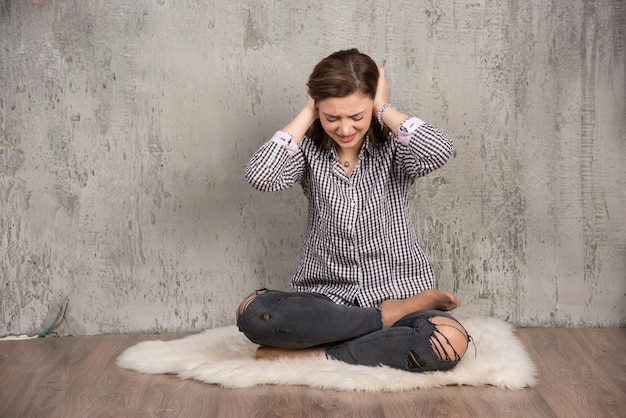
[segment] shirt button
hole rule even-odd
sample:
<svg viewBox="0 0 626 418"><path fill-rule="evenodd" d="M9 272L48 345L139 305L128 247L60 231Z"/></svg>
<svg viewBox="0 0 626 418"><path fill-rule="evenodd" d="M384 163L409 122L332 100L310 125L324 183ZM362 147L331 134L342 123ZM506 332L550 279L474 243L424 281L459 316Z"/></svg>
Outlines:
<svg viewBox="0 0 626 418"><path fill-rule="evenodd" d="M352 252L354 250L354 246L350 246L349 248Z"/></svg>
<svg viewBox="0 0 626 418"><path fill-rule="evenodd" d="M358 265L356 264L354 264L353 267L353 269L358 269Z"/></svg>

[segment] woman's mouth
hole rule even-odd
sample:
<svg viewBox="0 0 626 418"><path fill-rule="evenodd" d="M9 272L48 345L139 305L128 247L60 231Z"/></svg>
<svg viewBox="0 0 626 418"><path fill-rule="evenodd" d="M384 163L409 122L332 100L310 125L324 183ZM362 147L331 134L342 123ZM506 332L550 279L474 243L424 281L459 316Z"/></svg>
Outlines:
<svg viewBox="0 0 626 418"><path fill-rule="evenodd" d="M352 141L356 138L357 134L356 132L352 134L347 136L341 135L337 135L337 137L341 142L346 143L352 142Z"/></svg>

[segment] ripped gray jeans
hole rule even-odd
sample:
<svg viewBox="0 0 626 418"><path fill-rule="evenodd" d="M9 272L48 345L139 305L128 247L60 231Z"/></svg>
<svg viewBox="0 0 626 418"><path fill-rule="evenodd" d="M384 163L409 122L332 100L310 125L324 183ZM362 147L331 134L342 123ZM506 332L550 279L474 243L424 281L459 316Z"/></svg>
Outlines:
<svg viewBox="0 0 626 418"><path fill-rule="evenodd" d="M353 364L372 366L382 365L413 372L419 372L451 369L459 362L461 357L450 343L445 335L450 330L461 333L468 342L469 338L463 327L448 313L436 310L427 310L415 312L404 317L389 328L384 328L379 308L340 305L323 295L315 293L289 292L269 290L261 290L244 301L238 313L237 326L254 343L264 346L288 348L305 348L324 345L327 357ZM432 323L433 318L447 318L444 324Z"/></svg>

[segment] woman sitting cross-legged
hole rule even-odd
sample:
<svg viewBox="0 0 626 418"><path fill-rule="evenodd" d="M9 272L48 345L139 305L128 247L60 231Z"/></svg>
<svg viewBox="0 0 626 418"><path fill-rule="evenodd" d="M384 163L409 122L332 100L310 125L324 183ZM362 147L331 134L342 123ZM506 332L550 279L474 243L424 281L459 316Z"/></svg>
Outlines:
<svg viewBox="0 0 626 418"><path fill-rule="evenodd" d="M308 221L303 254L291 284L295 291L260 290L245 298L237 312L237 326L250 340L260 345L256 357L268 359L324 353L327 357L358 365L383 365L414 372L452 369L467 350L469 337L462 325L448 313L459 304L451 292L435 289L432 267L420 247L410 216L408 191L417 178L441 167L453 153L452 141L441 129L397 110L388 102L388 87L384 71L368 56L353 49L334 53L317 64L309 78L306 104L290 123L280 130L253 155L246 168L246 179L260 191L278 191L299 184L308 200Z"/></svg>

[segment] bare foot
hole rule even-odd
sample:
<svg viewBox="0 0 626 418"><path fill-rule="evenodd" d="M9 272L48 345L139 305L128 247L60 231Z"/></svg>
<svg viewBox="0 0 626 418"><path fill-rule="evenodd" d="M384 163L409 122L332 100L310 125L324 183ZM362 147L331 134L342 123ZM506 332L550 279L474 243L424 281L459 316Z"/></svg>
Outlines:
<svg viewBox="0 0 626 418"><path fill-rule="evenodd" d="M302 349L296 349L282 348L266 346L260 346L256 351L256 358L259 359L271 360L275 360L282 357L306 357L316 355L324 352L324 347L314 347Z"/></svg>
<svg viewBox="0 0 626 418"><path fill-rule="evenodd" d="M409 298L400 300L396 299L385 300L380 306L383 317L383 321L386 328L390 327L401 318L411 313L421 310L425 310L432 309L446 311L452 310L458 306L458 300L452 293L442 290L426 290Z"/></svg>

